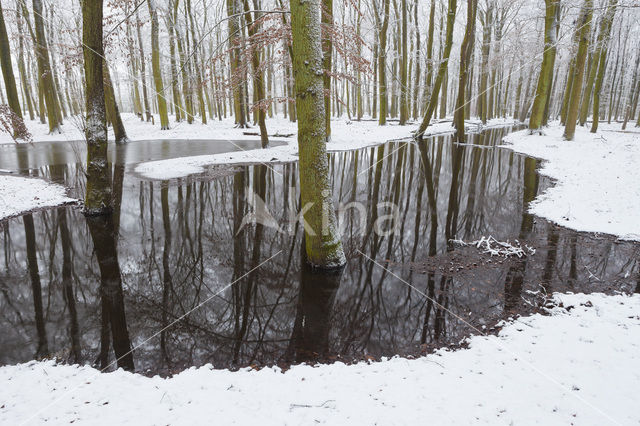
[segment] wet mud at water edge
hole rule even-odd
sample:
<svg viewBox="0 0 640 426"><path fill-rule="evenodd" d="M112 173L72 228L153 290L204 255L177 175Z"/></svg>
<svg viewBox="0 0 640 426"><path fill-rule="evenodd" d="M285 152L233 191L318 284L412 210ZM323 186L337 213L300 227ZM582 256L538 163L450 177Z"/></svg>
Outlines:
<svg viewBox="0 0 640 426"><path fill-rule="evenodd" d="M605 236L573 232L527 213L527 204L552 183L537 174L538 161L495 146L511 128L499 128L470 136L468 145L453 144L449 135L429 138L420 143L394 143L330 156L334 192L348 264L343 271L323 275L303 265L302 227L295 219L300 208L296 164L215 167L205 174L166 182L144 180L134 174L125 150L118 151L113 168L115 211L110 217L86 219L77 207L65 207L28 214L2 222L0 286L0 363L4 365L51 357L63 362L89 364L111 371L118 365L148 375L169 375L190 367L209 363L219 369L312 362L352 361L397 355L418 356L436 348L457 345L462 338L494 326L499 320L535 311L552 291L638 292L640 245ZM80 161L54 161L54 154L35 157L26 149L14 152L14 170L64 183L80 198L85 184ZM488 256L474 246L457 244L451 240L476 241L484 236L535 248L522 257Z"/></svg>

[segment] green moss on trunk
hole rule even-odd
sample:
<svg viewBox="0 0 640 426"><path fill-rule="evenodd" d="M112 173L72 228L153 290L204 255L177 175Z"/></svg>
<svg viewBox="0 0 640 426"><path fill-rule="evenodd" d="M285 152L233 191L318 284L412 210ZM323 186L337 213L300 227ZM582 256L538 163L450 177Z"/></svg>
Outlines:
<svg viewBox="0 0 640 426"><path fill-rule="evenodd" d="M292 57L298 120L299 165L301 200L303 208L310 206L304 213L305 226L305 244L308 262L317 267L324 268L335 268L344 265L346 261L337 227L337 222L331 192L328 161L326 146L324 95L320 13L320 0L290 0L291 11L292 43L293 53Z"/></svg>

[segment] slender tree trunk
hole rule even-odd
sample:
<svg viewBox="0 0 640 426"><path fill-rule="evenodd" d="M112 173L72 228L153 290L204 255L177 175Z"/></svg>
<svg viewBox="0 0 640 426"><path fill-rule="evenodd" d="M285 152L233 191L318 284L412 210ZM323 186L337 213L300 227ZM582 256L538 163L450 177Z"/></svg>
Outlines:
<svg viewBox="0 0 640 426"><path fill-rule="evenodd" d="M530 131L538 131L542 124L545 106L550 96L556 50L556 24L555 20L557 15L556 10L558 6L558 0L545 0L545 8L546 8L543 58L536 91L532 108L529 124Z"/></svg>
<svg viewBox="0 0 640 426"><path fill-rule="evenodd" d="M390 0L384 0L383 19L380 28L379 39L378 64L379 92L380 96L379 105L379 125L386 125L388 110L388 98L386 76L386 61L387 39L387 34L389 19L389 14Z"/></svg>
<svg viewBox="0 0 640 426"><path fill-rule="evenodd" d="M332 41L333 23L333 0L322 0L321 7L322 48L323 54L323 85L325 93L324 106L325 104L325 119L326 135L327 141L331 141L331 83L332 61L332 55L333 45Z"/></svg>
<svg viewBox="0 0 640 426"><path fill-rule="evenodd" d="M104 91L107 120L112 124L114 134L115 143L124 143L128 141L127 135L120 114L116 100L108 66L105 60L103 62Z"/></svg>
<svg viewBox="0 0 640 426"><path fill-rule="evenodd" d="M585 0L578 23L577 31L579 32L579 42L578 49L575 60L575 68L573 74L573 82L567 110L567 116L564 134L566 140L573 140L575 132L576 123L578 116L578 109L579 105L586 58L591 28L591 22L593 10L593 0Z"/></svg>
<svg viewBox="0 0 640 426"><path fill-rule="evenodd" d="M39 77L41 81L44 100L46 107L50 133L60 133L60 128L61 122L57 107L56 95L53 82L53 77L49 59L49 55L45 33L43 19L43 13L42 0L32 0L33 5L35 29L35 47L38 66Z"/></svg>
<svg viewBox="0 0 640 426"><path fill-rule="evenodd" d="M159 39L158 16L155 4L155 0L148 0L148 5L151 18L151 33L152 55L152 67L159 114L161 130L169 130L169 123L166 100L164 93L164 85L162 75L160 60Z"/></svg>
<svg viewBox="0 0 640 426"><path fill-rule="evenodd" d="M487 93L489 90L488 86L489 66L489 59L491 43L493 16L493 5L488 5L486 12L482 15L483 31L483 39L480 78L480 84L478 96L478 113L483 123L486 123L489 115L488 110L488 98Z"/></svg>
<svg viewBox="0 0 640 426"><path fill-rule="evenodd" d="M104 55L102 34L103 5L101 1L83 1L82 5L83 27L83 51L86 89L86 119L85 134L88 147L86 193L84 211L86 215L98 215L111 213L112 209L111 168L107 160L107 135L103 70L103 59Z"/></svg>
<svg viewBox="0 0 640 426"><path fill-rule="evenodd" d="M140 68L141 79L143 95L143 104L144 110L142 114L141 119L146 119L147 122L152 120L152 118L149 101L148 94L146 79L146 63L141 31L142 22L141 22L138 14L136 11L137 31L137 36L139 48Z"/></svg>
<svg viewBox="0 0 640 426"><path fill-rule="evenodd" d="M267 148L269 144L268 135L266 125L266 106L262 104L265 100L264 75L261 66L261 49L256 40L255 45L251 46L251 58L254 77L253 79L254 91L257 103L253 108L257 108L258 122L260 130L261 142L262 148ZM254 11L252 21L248 28L249 38L255 37L259 29L259 25L258 21L261 17L258 11L260 8L256 1L254 0ZM251 14L248 0L244 0L246 14L248 19Z"/></svg>
<svg viewBox="0 0 640 426"><path fill-rule="evenodd" d="M600 93L607 65L607 60L609 38L617 4L617 0L610 0L609 4L602 21L598 38L598 44L596 47L597 67L598 68L593 95L593 112L591 133L597 133L600 116Z"/></svg>
<svg viewBox="0 0 640 426"><path fill-rule="evenodd" d="M431 90L433 71L433 47L435 23L435 11L436 5L435 0L431 0L427 40L426 53L425 75L424 92L423 104L427 107L431 94Z"/></svg>
<svg viewBox="0 0 640 426"><path fill-rule="evenodd" d="M467 5L467 21L465 34L462 42L460 58L460 70L459 77L458 92L454 114L454 125L456 129L455 139L460 142L465 142L465 126L464 122L465 116L465 106L466 102L465 91L469 77L470 60L474 45L475 33L475 25L477 9L477 0L468 0Z"/></svg>
<svg viewBox="0 0 640 426"><path fill-rule="evenodd" d="M343 266L346 261L337 227L337 222L332 197L326 148L323 69L320 12L320 0L308 0L304 2L290 0L290 6L293 56L292 54L298 121L299 166L301 202L303 209L309 208L304 212L305 226L305 244L308 263L320 268L334 268Z"/></svg>
<svg viewBox="0 0 640 426"><path fill-rule="evenodd" d="M195 25L191 5L191 0L186 0L185 7L186 5L186 12L188 16L190 24L193 47L192 56L195 75L197 80L196 83L196 87L202 124L207 124L207 118L204 95L204 80L202 76L202 70L198 59L199 55L197 41L195 34Z"/></svg>
<svg viewBox="0 0 640 426"><path fill-rule="evenodd" d="M24 38L23 25L22 21L23 17L20 11L20 4L17 4L16 19L19 40L18 63L18 67L25 100L29 114L29 119L33 121L35 117L34 112L34 105L31 90L30 81L26 73L24 55Z"/></svg>
<svg viewBox="0 0 640 426"><path fill-rule="evenodd" d="M419 100L418 94L420 90L421 74L420 56L421 46L421 37L419 29L418 12L418 0L415 0L414 5L414 18L415 44L414 57L415 69L413 78L414 82L413 91L413 105L412 118L417 119L420 113Z"/></svg>
<svg viewBox="0 0 640 426"><path fill-rule="evenodd" d="M409 115L407 91L407 73L408 69L407 65L408 57L408 47L407 38L408 34L407 15L407 0L401 0L401 18L402 22L401 35L401 51L400 74L400 110L399 125L405 125Z"/></svg>
<svg viewBox="0 0 640 426"><path fill-rule="evenodd" d="M167 19L168 25L167 25L169 34L170 52L171 79L172 95L174 108L175 110L176 122L182 121L182 114L183 106L179 86L178 72L176 62L176 38L175 25L179 0L170 0L169 3L168 15Z"/></svg>
<svg viewBox="0 0 640 426"><path fill-rule="evenodd" d="M15 138L22 138L27 136L21 132L26 131L23 123L22 112L14 76L8 37L3 14L2 4L0 2L0 66L2 70L3 78L9 106L13 113L12 120L13 131Z"/></svg>
<svg viewBox="0 0 640 426"><path fill-rule="evenodd" d="M446 25L446 31L443 55L438 70L438 72L429 103L423 119L417 132L416 136L421 136L425 131L429 125L438 102L438 97L440 89L448 69L448 63L453 40L453 29L455 21L455 16L457 3L456 0L449 0L448 5L449 3Z"/></svg>

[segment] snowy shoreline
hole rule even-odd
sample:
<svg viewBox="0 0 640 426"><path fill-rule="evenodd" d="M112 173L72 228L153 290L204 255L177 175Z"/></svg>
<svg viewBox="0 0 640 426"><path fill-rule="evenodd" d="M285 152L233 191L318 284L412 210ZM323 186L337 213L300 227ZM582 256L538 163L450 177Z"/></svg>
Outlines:
<svg viewBox="0 0 640 426"><path fill-rule="evenodd" d="M45 181L37 178L6 175L0 175L0 221L36 210L70 204L74 204L78 200L67 197L66 190L63 186Z"/></svg>
<svg viewBox="0 0 640 426"><path fill-rule="evenodd" d="M235 372L204 367L189 369L171 378L150 378L120 370L102 374L88 366L56 365L53 361L33 362L0 368L0 380L4 385L0 390L0 423L14 423L27 421L63 423L113 424L126 421L136 424L192 424L200 419L215 418L225 423L253 424L258 417L263 424L306 424L316 422L362 424L417 424L429 419L437 424L467 424L472 421L499 424L561 423L600 424L607 422L633 423L640 420L634 391L640 380L635 368L640 358L640 316L640 296L589 294L555 294L556 307L549 309L550 315L537 314L507 322L498 335L476 336L467 339L470 348L453 351L444 350L413 360L395 358L379 362L350 365L339 363L318 366L298 365L283 373L278 368L246 369Z"/></svg>
<svg viewBox="0 0 640 426"><path fill-rule="evenodd" d="M563 126L556 122L544 129L545 135L529 135L527 130L511 133L502 140L506 143L502 147L543 160L539 173L554 179L554 184L544 192L538 195L530 205L530 212L565 227L584 232L611 234L622 240L640 241L640 137L640 131L618 132L619 125L601 124L599 132L592 135L587 127L577 127L574 141L563 141Z"/></svg>
<svg viewBox="0 0 640 426"><path fill-rule="evenodd" d="M276 133L294 135L287 139L287 145L263 149L245 150L219 154L185 157L141 163L136 167L135 172L143 177L148 179L161 180L173 179L204 172L206 167L214 165L264 164L294 162L298 160L297 131L297 124L281 119L268 121ZM417 128L417 124L411 123L405 126L390 123L385 126L379 126L376 121L360 121L332 120L332 139L327 144L327 152L340 152L365 148L382 144L390 141L410 138ZM516 125L521 123L508 119L497 119L491 120L484 126L478 119L466 120L466 126L471 132L490 128ZM453 133L454 129L450 120L445 120L431 124L423 136L433 136ZM228 134L228 140L239 140L239 136L235 137ZM237 133L239 129L232 129Z"/></svg>

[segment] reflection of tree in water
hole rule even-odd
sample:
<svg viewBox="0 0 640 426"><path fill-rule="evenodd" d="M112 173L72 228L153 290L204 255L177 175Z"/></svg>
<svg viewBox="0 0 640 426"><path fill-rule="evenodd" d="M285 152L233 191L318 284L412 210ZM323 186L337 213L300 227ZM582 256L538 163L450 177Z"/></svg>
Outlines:
<svg viewBox="0 0 640 426"><path fill-rule="evenodd" d="M87 217L87 223L94 246L95 253L100 273L100 287L102 323L100 345L100 354L97 360L101 368L106 368L108 364L108 352L111 344L117 361L117 366L129 370L134 370L132 349L128 331L125 311L121 272L118 260L112 214L99 216Z"/></svg>
<svg viewBox="0 0 640 426"><path fill-rule="evenodd" d="M522 220L518 237L520 241L526 240L533 230L534 218L532 214L528 212L529 203L534 200L538 192L538 175L536 172L537 161L533 158L528 157L524 161L524 176L523 180L524 184L522 207ZM513 312L521 303L521 295L523 284L528 258L524 257L516 260L514 265L510 267L506 275L505 288L505 304L504 309L506 313Z"/></svg>
<svg viewBox="0 0 640 426"><path fill-rule="evenodd" d="M335 298L343 273L343 269L331 271L323 271L312 268L304 260L304 252L302 251L299 292L294 323L291 337L283 356L283 361L288 363L318 360L327 360L331 353L329 340L332 321L332 311Z"/></svg>
<svg viewBox="0 0 640 426"><path fill-rule="evenodd" d="M547 266L550 284L560 289L559 278L573 276L576 290L588 280L587 268L598 277L633 275L621 284L636 289L636 266L627 262L638 257L637 249L625 244L609 244L567 231L558 232L554 256L542 248L537 256L462 275L435 268L419 267L426 258L447 265L454 251L448 242L452 237L471 241L485 234L505 239L522 238L546 242L552 238L545 223L535 225L526 207L539 191L534 161L499 149L451 145L445 136L411 144L394 144L331 156L334 192L339 202L359 201L366 207L363 215L355 208L345 212L342 225L349 262L339 279L316 276L303 269L299 256L302 234L300 224L291 227L291 234L257 224L240 228L243 217L253 209L247 197L262 196L272 216L286 229L291 207L298 210L297 164L263 167L244 167L229 176L206 181L188 178L170 182L139 181L114 167L112 188L116 204L113 219L85 227L85 220L73 209L34 213L34 249L26 250L23 219L8 221L4 234L3 255L6 265L2 281L16 284L1 289L0 329L7 343L1 362L31 359L22 342L38 342L38 330L32 321L35 306L26 253L33 250L39 263L43 328L51 354L65 354L64 359L106 360L110 351L125 354L132 345L127 334L134 331L136 341L160 334L135 352L137 370L168 374L189 366L210 362L219 367L332 358L349 359L368 355L417 354L423 349L459 341L470 330L437 304L477 324L518 308L525 289L536 290ZM385 200L399 204L399 234L382 236L374 232L375 220L388 213L387 208L373 208ZM42 168L40 174L58 179L74 179L73 169ZM238 278L238 282L171 327L167 326ZM489 147L499 141L500 131L468 139ZM357 249L384 265L388 259L391 274L358 254ZM430 297L426 298L401 282L394 273ZM252 273L244 274L280 251L278 255ZM364 236L359 233L361 220L366 221Z"/></svg>

